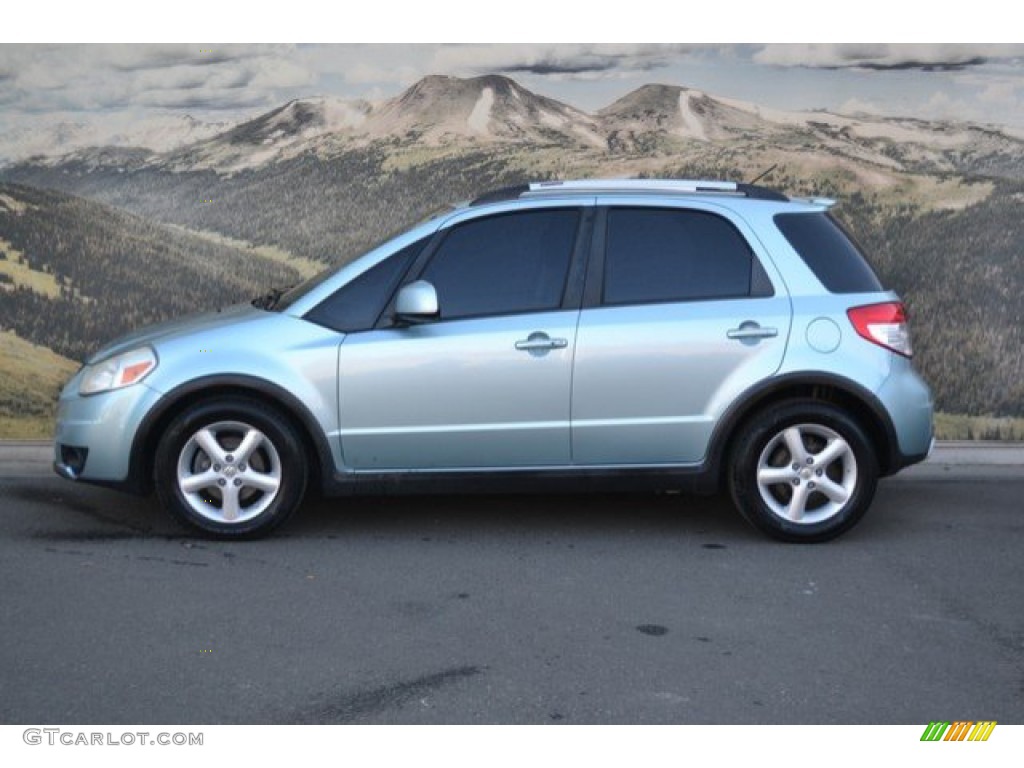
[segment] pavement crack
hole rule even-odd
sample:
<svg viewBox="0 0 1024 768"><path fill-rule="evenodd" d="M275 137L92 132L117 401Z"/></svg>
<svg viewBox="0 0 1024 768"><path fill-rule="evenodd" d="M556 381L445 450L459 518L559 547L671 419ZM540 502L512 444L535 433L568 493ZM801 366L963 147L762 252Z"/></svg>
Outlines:
<svg viewBox="0 0 1024 768"><path fill-rule="evenodd" d="M140 538L139 534L122 530L108 531L90 531L39 531L32 534L31 539L42 541L65 542L98 542Z"/></svg>
<svg viewBox="0 0 1024 768"><path fill-rule="evenodd" d="M483 670L476 666L462 666L427 675L366 690L343 694L324 704L299 712L293 716L292 722L296 724L340 724L349 723L399 707L411 700L419 699L440 688L480 674Z"/></svg>
<svg viewBox="0 0 1024 768"><path fill-rule="evenodd" d="M133 559L141 561L167 563L171 564L198 567L208 567L209 564L203 562L166 558L158 556L134 556Z"/></svg>

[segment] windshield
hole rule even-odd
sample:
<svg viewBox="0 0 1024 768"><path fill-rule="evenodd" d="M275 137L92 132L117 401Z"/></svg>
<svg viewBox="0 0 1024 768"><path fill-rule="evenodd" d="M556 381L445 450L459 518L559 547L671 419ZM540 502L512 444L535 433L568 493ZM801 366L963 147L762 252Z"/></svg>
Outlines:
<svg viewBox="0 0 1024 768"><path fill-rule="evenodd" d="M267 306L262 306L261 308L278 311L282 311L310 291L335 274L341 265L324 268L324 270L294 286L282 292L277 293L276 299ZM254 306L259 306L254 301Z"/></svg>
<svg viewBox="0 0 1024 768"><path fill-rule="evenodd" d="M342 267L355 260L356 256L327 267L322 271L289 289L283 290L274 289L268 296L274 296L274 300L269 302L263 301L264 297L253 302L255 306L276 311L282 311L330 278ZM447 204L438 208L411 227L407 224L403 224L382 238L370 247L363 250L359 256L372 251L416 226L420 226L440 217L457 210L458 206ZM262 302L257 305L256 301Z"/></svg>

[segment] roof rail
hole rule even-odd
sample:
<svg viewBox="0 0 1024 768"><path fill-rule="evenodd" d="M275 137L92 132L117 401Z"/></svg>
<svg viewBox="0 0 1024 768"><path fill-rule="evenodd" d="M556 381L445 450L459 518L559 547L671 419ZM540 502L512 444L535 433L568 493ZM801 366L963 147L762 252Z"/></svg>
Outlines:
<svg viewBox="0 0 1024 768"><path fill-rule="evenodd" d="M529 193L539 193L567 191L572 192L613 192L617 191L630 192L665 191L686 193L703 192L736 193L738 185L734 182L672 179L584 179L586 180L532 182L529 186Z"/></svg>
<svg viewBox="0 0 1024 768"><path fill-rule="evenodd" d="M792 199L798 202L804 202L813 205L819 205L828 208L834 207L837 203L836 199L825 197L801 197Z"/></svg>
<svg viewBox="0 0 1024 768"><path fill-rule="evenodd" d="M502 202L517 199L523 194L529 191L531 185L525 184L510 186L497 189L487 192L472 200L468 205L473 206L489 203Z"/></svg>
<svg viewBox="0 0 1024 768"><path fill-rule="evenodd" d="M503 188L486 193L472 201L470 205L507 201L526 197L565 193L680 193L697 194L702 193L740 195L750 198L784 202L790 199L776 190L749 184L723 181L670 179L586 179L565 181L543 181Z"/></svg>
<svg viewBox="0 0 1024 768"><path fill-rule="evenodd" d="M781 202L787 202L791 199L782 193L774 189L745 183L737 184L737 191L752 199L757 199Z"/></svg>

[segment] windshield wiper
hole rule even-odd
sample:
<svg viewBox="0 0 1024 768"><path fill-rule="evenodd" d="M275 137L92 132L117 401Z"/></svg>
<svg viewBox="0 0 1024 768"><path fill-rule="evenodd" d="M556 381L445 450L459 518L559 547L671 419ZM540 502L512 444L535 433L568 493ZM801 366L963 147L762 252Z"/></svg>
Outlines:
<svg viewBox="0 0 1024 768"><path fill-rule="evenodd" d="M252 300L251 305L257 308L267 310L272 310L276 306L287 289L277 288L272 288L270 292Z"/></svg>

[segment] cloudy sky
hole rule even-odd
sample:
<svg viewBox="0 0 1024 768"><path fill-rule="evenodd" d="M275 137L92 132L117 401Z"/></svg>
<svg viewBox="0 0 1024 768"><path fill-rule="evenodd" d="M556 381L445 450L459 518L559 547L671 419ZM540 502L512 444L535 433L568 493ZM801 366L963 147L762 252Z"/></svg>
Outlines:
<svg viewBox="0 0 1024 768"><path fill-rule="evenodd" d="M32 44L0 43L0 159L46 149L57 139L70 147L85 143L142 140L156 144L167 139L153 128L186 114L203 121L231 122L265 111L294 98L315 95L376 99L392 96L428 73L467 76L496 72L511 76L528 88L587 110L601 108L634 88L649 82L679 84L776 108L827 110L994 123L1024 130L1024 44L622 44L350 44L266 45L238 44Z"/></svg>

